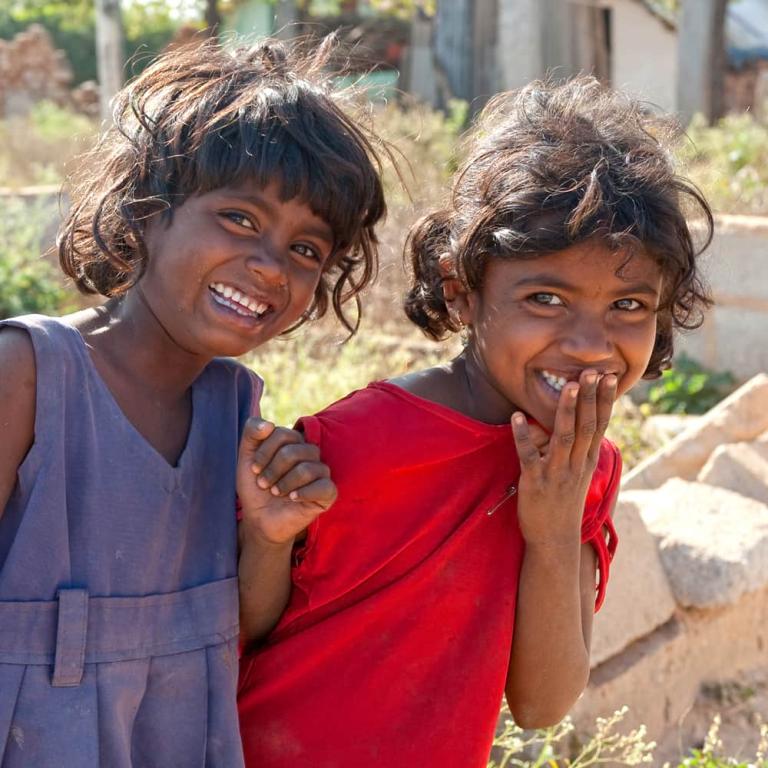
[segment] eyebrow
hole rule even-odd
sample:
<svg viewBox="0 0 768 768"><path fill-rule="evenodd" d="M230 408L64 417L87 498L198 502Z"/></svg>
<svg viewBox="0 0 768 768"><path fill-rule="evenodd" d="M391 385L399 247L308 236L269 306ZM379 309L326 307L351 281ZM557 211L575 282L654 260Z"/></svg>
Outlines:
<svg viewBox="0 0 768 768"><path fill-rule="evenodd" d="M523 287L531 285L540 286L545 286L570 291L578 291L577 287L561 278L545 273L522 278L515 282L515 287ZM641 281L636 283L627 283L626 286L615 292L616 295L630 293L658 296L660 292L648 283Z"/></svg>
<svg viewBox="0 0 768 768"><path fill-rule="evenodd" d="M270 215L274 215L274 208L266 199L254 194L240 194L234 191L226 191L226 196L242 201L265 211ZM303 230L307 235L315 237L324 241L330 245L334 245L335 237L330 226L324 223L310 225ZM317 219L317 216L313 214Z"/></svg>

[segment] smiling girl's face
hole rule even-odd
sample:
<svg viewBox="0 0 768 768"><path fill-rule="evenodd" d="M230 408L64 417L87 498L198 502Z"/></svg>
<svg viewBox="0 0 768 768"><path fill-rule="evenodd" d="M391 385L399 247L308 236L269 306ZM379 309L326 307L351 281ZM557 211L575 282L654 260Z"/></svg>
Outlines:
<svg viewBox="0 0 768 768"><path fill-rule="evenodd" d="M239 356L291 327L311 305L317 285L334 249L334 237L329 225L299 199L282 200L276 183L262 188L252 182L237 187L218 189L190 198L175 211L170 224L154 218L147 227L146 240L150 256L148 267L137 286L167 335L185 351L206 356Z"/></svg>
<svg viewBox="0 0 768 768"><path fill-rule="evenodd" d="M482 288L468 292L461 290L451 303L468 329L469 339L464 354L469 378L475 388L473 399L478 405L478 419L503 424L515 410L522 410L550 430L564 382L577 380L583 370L591 369L602 375L612 373L617 376L619 396L631 388L643 376L654 347L662 282L661 270L650 257L640 251L628 259L627 251L613 250L600 241L588 241L557 252L530 259L493 259L487 265Z"/></svg>

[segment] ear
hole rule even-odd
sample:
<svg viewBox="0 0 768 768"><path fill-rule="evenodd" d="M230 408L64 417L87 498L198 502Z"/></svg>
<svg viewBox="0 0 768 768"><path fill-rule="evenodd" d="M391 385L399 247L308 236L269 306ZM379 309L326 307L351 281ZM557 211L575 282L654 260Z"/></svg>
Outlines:
<svg viewBox="0 0 768 768"><path fill-rule="evenodd" d="M457 273L454 256L446 252L439 257L438 262L442 283L443 297L451 319L458 325L463 327L470 324L470 309L469 292Z"/></svg>

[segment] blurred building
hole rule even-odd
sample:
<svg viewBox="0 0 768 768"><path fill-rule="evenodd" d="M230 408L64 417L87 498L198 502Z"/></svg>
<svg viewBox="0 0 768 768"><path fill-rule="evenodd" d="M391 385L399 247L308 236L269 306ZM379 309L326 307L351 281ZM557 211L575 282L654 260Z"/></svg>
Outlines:
<svg viewBox="0 0 768 768"><path fill-rule="evenodd" d="M661 0L439 0L431 36L433 56L430 65L423 55L410 74L408 88L439 104L451 97L465 98L478 108L493 92L520 86L546 74L565 77L580 72L590 72L617 87L621 87L669 112L677 110L678 32L676 17ZM751 107L762 98L762 69L768 69L768 0L739 0L729 3L725 32L728 60L725 101L731 110Z"/></svg>

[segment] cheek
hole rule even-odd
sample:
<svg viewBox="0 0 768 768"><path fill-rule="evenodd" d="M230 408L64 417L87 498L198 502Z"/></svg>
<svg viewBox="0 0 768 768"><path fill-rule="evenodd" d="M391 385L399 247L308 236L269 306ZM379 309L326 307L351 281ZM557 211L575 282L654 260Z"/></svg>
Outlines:
<svg viewBox="0 0 768 768"><path fill-rule="evenodd" d="M619 394L622 394L639 381L645 372L656 342L656 322L654 318L653 320L636 328L626 329L622 336L621 346L624 359L627 366L627 373L620 383Z"/></svg>

